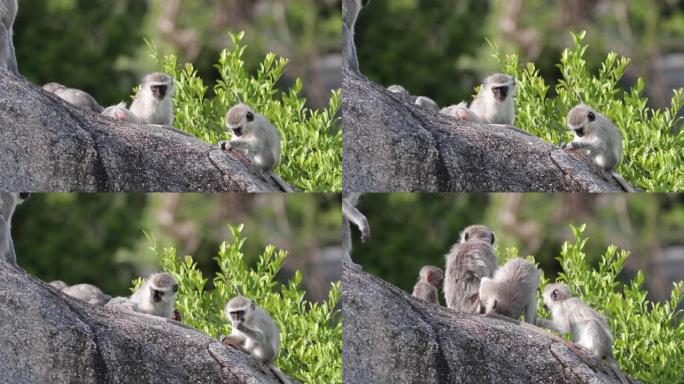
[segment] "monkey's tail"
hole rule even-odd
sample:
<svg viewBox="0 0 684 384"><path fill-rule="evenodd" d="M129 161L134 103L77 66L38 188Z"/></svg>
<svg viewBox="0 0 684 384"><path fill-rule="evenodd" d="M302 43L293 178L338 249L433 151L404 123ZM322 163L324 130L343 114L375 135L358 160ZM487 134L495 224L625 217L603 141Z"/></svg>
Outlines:
<svg viewBox="0 0 684 384"><path fill-rule="evenodd" d="M632 186L620 175L615 172L610 172L613 177L623 189L627 192L639 192L636 188Z"/></svg>
<svg viewBox="0 0 684 384"><path fill-rule="evenodd" d="M276 377L284 384L293 384L283 373L280 369L271 364L269 367Z"/></svg>
<svg viewBox="0 0 684 384"><path fill-rule="evenodd" d="M274 180L283 191L288 192L295 192L293 188L288 184L278 175L271 171L268 171L269 176Z"/></svg>
<svg viewBox="0 0 684 384"><path fill-rule="evenodd" d="M618 378L622 384L630 384L633 382L629 380L628 380L626 376L619 367L614 357L613 357L611 353L607 358L608 364L611 369L613 372Z"/></svg>

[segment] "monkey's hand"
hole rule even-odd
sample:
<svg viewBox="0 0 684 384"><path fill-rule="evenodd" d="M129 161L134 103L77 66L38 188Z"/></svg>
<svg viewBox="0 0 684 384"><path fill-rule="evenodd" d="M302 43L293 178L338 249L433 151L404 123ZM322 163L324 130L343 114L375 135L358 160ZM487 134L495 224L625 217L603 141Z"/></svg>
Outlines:
<svg viewBox="0 0 684 384"><path fill-rule="evenodd" d="M230 141L220 141L218 144L220 149L224 151L229 151L233 149L233 147Z"/></svg>
<svg viewBox="0 0 684 384"><path fill-rule="evenodd" d="M172 319L176 321L177 321L181 322L182 320L180 313L177 309L175 309L173 314L171 318Z"/></svg>

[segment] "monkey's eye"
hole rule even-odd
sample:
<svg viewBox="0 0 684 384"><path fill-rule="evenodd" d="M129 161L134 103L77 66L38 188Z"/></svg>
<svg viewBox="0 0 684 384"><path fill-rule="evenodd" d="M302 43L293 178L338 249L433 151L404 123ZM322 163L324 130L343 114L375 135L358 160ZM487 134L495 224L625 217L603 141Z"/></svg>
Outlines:
<svg viewBox="0 0 684 384"><path fill-rule="evenodd" d="M588 120L593 122L594 120L595 122L595 115L594 113L590 111L587 116L588 116Z"/></svg>
<svg viewBox="0 0 684 384"><path fill-rule="evenodd" d="M246 120L249 122L253 121L254 120L254 116L252 112L247 112L246 116Z"/></svg>
<svg viewBox="0 0 684 384"><path fill-rule="evenodd" d="M492 306L493 309L496 308L497 302L495 299Z"/></svg>
<svg viewBox="0 0 684 384"><path fill-rule="evenodd" d="M464 238L465 241L467 241L469 237L469 234L467 233L465 233Z"/></svg>

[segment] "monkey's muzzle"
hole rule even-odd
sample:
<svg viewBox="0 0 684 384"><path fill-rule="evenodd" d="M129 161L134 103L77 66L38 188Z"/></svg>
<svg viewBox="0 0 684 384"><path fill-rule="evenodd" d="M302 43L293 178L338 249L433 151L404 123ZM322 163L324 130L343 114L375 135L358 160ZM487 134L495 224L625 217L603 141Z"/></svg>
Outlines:
<svg viewBox="0 0 684 384"><path fill-rule="evenodd" d="M160 101L165 97L167 90L167 86L165 85L152 85L151 88L152 93L155 98L156 99Z"/></svg>
<svg viewBox="0 0 684 384"><path fill-rule="evenodd" d="M234 312L230 312L230 314L231 320L236 321L240 321L240 322L244 321L244 319L245 311L232 311Z"/></svg>
<svg viewBox="0 0 684 384"><path fill-rule="evenodd" d="M498 87L492 87L492 91L496 100L501 102L505 100L507 96L508 91L508 87L506 86L502 86Z"/></svg>
<svg viewBox="0 0 684 384"><path fill-rule="evenodd" d="M153 301L158 303L159 302L162 300L162 293L159 291L155 291L157 290L153 291Z"/></svg>
<svg viewBox="0 0 684 384"><path fill-rule="evenodd" d="M242 126L238 126L233 128L232 129L233 134L237 136L238 137L242 136L243 132Z"/></svg>
<svg viewBox="0 0 684 384"><path fill-rule="evenodd" d="M575 133L578 137L583 137L585 134L584 127L578 127L580 128L573 129Z"/></svg>

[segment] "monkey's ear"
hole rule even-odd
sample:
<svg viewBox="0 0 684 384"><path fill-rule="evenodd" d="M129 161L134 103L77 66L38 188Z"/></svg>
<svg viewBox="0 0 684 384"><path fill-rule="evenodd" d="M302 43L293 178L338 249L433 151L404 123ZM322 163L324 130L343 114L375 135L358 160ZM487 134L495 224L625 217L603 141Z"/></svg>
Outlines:
<svg viewBox="0 0 684 384"><path fill-rule="evenodd" d="M495 241L495 236L493 232L491 232L491 244L493 245Z"/></svg>
<svg viewBox="0 0 684 384"><path fill-rule="evenodd" d="M174 284L172 287L172 291L175 292L177 292L179 287L179 285L178 284Z"/></svg>
<svg viewBox="0 0 684 384"><path fill-rule="evenodd" d="M362 5L365 6L368 4L369 0L362 0Z"/></svg>
<svg viewBox="0 0 684 384"><path fill-rule="evenodd" d="M251 309L254 310L256 305L255 306L255 302L253 300L251 303Z"/></svg>
<svg viewBox="0 0 684 384"><path fill-rule="evenodd" d="M432 271L428 271L426 278L427 282L429 283L433 281L433 273Z"/></svg>
<svg viewBox="0 0 684 384"><path fill-rule="evenodd" d="M554 302L558 301L559 291L556 289L554 289L551 294L551 298Z"/></svg>
<svg viewBox="0 0 684 384"><path fill-rule="evenodd" d="M587 116L589 121L591 121L591 122L595 121L595 116L594 112L590 111Z"/></svg>
<svg viewBox="0 0 684 384"><path fill-rule="evenodd" d="M465 242L466 241L467 241L469 237L469 233L467 232L465 232L463 236Z"/></svg>

